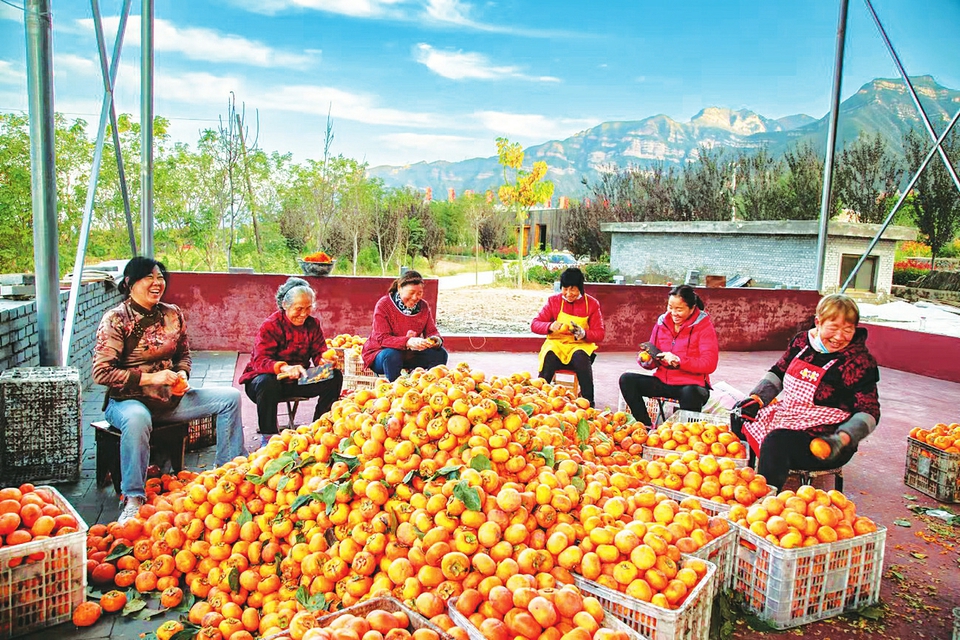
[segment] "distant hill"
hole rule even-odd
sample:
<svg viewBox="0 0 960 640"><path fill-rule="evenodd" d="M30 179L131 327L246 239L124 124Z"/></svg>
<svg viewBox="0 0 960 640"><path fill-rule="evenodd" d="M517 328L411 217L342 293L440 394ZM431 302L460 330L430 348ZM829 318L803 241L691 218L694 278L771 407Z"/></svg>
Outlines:
<svg viewBox="0 0 960 640"><path fill-rule="evenodd" d="M808 142L821 150L826 138L828 114L819 119L801 114L772 120L752 111L709 107L694 116L689 122L681 123L661 114L636 121L607 122L565 139L527 147L525 163L544 159L550 167L548 177L556 186L555 194L575 196L584 194L582 177L593 183L603 168L650 165L659 161L677 164L694 160L700 144L737 149L754 149L765 145L777 156L799 142ZM897 79L874 79L841 104L838 131L840 145L855 140L861 131L871 134L881 132L895 153L902 156L901 134L912 127L922 127L921 121L903 82ZM401 167L379 166L369 169L369 175L382 179L387 186L432 187L437 197L442 197L450 187L459 194L468 189L481 192L501 185L502 173L495 156L454 162L422 162ZM941 86L930 76L918 76L912 80L928 115L934 123L947 122L960 103L960 91Z"/></svg>

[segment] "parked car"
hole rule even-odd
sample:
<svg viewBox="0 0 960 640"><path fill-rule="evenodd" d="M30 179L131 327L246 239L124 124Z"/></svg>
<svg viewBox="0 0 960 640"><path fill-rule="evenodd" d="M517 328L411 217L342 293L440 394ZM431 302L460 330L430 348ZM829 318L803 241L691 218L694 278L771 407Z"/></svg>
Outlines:
<svg viewBox="0 0 960 640"><path fill-rule="evenodd" d="M565 252L552 252L544 254L538 254L528 257L525 262L525 267L529 268L533 266L542 266L552 271L561 271L573 267L582 267L581 263L572 254Z"/></svg>

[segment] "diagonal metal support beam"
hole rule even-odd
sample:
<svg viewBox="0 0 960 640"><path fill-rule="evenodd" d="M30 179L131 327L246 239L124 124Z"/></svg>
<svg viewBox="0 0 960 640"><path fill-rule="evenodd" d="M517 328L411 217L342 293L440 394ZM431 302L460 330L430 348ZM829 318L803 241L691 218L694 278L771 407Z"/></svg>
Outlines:
<svg viewBox="0 0 960 640"><path fill-rule="evenodd" d="M132 0L125 0L121 13L113 56L108 69L106 57L106 50L101 17L98 0L91 0L93 15L105 92L109 93L111 97L109 108L110 112L111 129L118 170L118 177L123 203L129 240L131 249L131 256L137 256L137 248L130 204L129 192L127 186L117 120L115 103L113 98L115 79L119 64L120 52Z"/></svg>
<svg viewBox="0 0 960 640"><path fill-rule="evenodd" d="M933 128L928 116L920 103L918 95L876 12L873 7L871 0L864 0L867 8L873 19L883 41L908 90L912 100L919 113L920 117L931 140L936 141L938 136ZM960 191L960 179L946 153L938 143L936 149L940 156L959 193Z"/></svg>
<svg viewBox="0 0 960 640"><path fill-rule="evenodd" d="M107 125L110 115L114 113L112 88L116 77L127 17L130 9L131 0L125 0L116 38L110 69L107 71L105 43L103 37L101 17L97 0L91 0L105 89L104 93L98 132L94 153L78 243L62 340L61 365L66 367L68 362L85 256L93 214L96 192L102 160ZM120 149L118 144L117 154L120 158ZM114 133L116 136L116 126L114 121ZM129 209L127 213L129 219Z"/></svg>
<svg viewBox="0 0 960 640"><path fill-rule="evenodd" d="M905 189L902 192L900 197L888 215L882 226L860 258L841 288L841 293L845 292L856 276L859 270L869 254L875 247L882 235L886 230L913 188L917 181L944 140L949 134L960 117L960 110L958 110L949 123L943 133L939 136Z"/></svg>

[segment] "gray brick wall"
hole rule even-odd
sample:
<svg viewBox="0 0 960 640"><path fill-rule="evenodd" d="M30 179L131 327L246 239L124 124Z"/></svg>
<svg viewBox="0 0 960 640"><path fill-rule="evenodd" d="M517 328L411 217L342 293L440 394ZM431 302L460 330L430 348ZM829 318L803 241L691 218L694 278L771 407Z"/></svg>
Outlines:
<svg viewBox="0 0 960 640"><path fill-rule="evenodd" d="M657 274L672 278L674 282L682 282L688 270L700 270L701 281L704 275L748 276L759 282L811 289L815 289L817 237L813 236L664 233L612 233L611 266L630 280L645 274ZM828 240L823 287L825 291L838 291L842 255L860 255L869 244L869 239L830 235ZM896 241L881 239L871 254L878 257L877 292L890 292Z"/></svg>
<svg viewBox="0 0 960 640"><path fill-rule="evenodd" d="M702 277L706 275L745 275L762 282L776 283L803 288L814 288L816 253L816 237L767 235L693 234L648 233L612 233L611 266L631 279L646 273L654 273L672 277L675 282L682 282L687 270L698 269Z"/></svg>
<svg viewBox="0 0 960 640"><path fill-rule="evenodd" d="M92 353L97 328L104 313L109 309L119 304L122 298L112 283L97 282L81 285L70 351L69 365L79 368L81 385L86 389L92 385ZM16 367L39 366L39 353L37 329L36 304L33 300L23 302L4 300L0 302L0 371ZM65 290L60 292L61 322L65 322L69 292Z"/></svg>

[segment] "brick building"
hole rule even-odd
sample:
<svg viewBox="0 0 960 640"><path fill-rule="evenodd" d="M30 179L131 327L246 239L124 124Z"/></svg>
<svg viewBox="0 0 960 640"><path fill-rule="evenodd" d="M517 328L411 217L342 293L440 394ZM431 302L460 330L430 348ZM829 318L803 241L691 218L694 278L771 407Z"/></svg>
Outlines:
<svg viewBox="0 0 960 640"><path fill-rule="evenodd" d="M698 270L701 275L745 276L764 286L780 285L793 288L815 289L818 221L785 221L607 223L600 227L611 234L611 268L631 279L648 274L664 275L681 283L688 270ZM838 290L881 225L831 222L829 226L823 290ZM862 267L851 289L866 292L890 292L895 250L897 241L916 239L916 230L906 227L890 226Z"/></svg>

